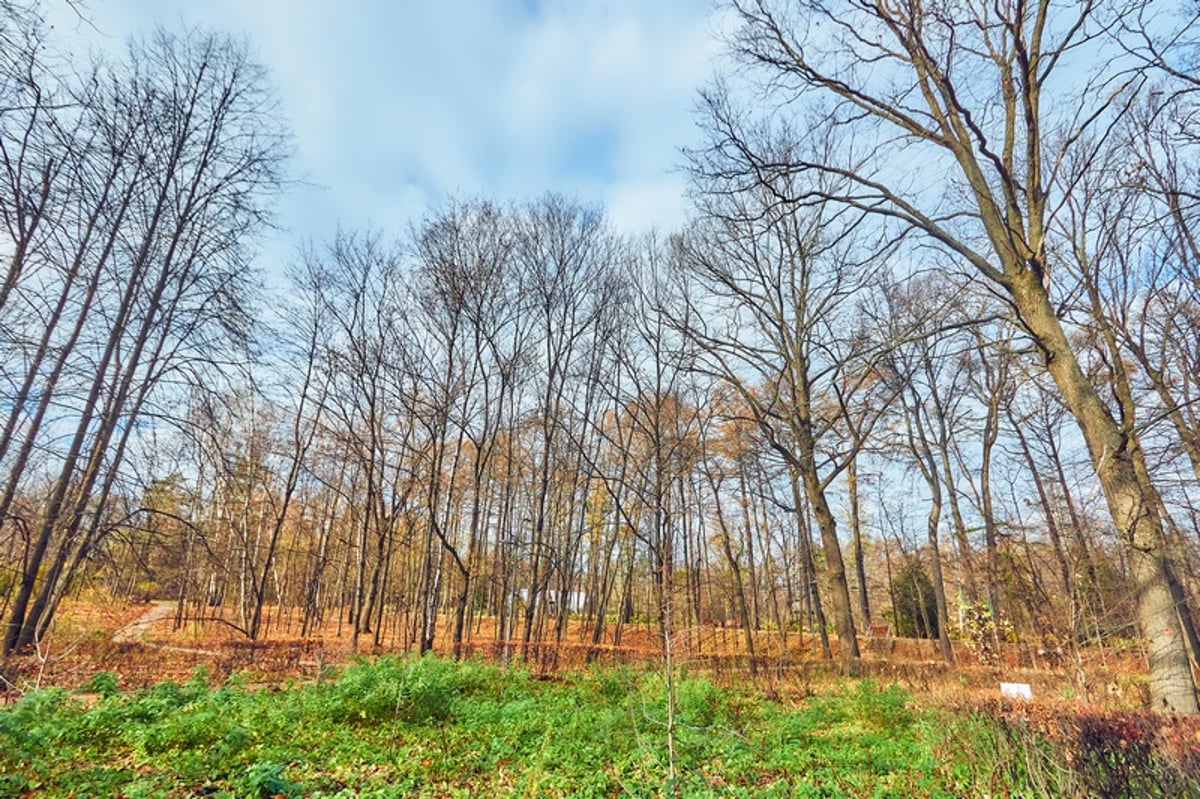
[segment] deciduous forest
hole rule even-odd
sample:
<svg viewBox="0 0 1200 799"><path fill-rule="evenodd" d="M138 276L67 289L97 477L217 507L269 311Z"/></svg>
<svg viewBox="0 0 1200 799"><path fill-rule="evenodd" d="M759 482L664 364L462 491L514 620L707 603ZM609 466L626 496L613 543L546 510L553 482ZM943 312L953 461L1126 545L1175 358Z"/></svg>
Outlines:
<svg viewBox="0 0 1200 799"><path fill-rule="evenodd" d="M1150 708L1195 714L1200 640L1200 30L1195 2L851 2L730 0L729 64L697 99L702 143L681 153L694 209L683 229L636 237L619 232L587 197L457 197L413 219L346 221L333 240L298 240L287 264L255 261L275 203L290 187L292 139L267 74L247 44L216 30L156 30L102 57L82 58L61 48L37 3L0 0L0 615L5 660L37 650L64 602L86 594L172 603L172 624L222 626L251 641L281 629L303 637L350 636L361 653L427 652L551 664L566 644L598 659L634 629L652 629L666 660L705 654L717 629L736 641L751 673L796 642L851 673L875 634L927 639L938 660L1070 666L1089 652L1133 651L1146 659Z"/></svg>

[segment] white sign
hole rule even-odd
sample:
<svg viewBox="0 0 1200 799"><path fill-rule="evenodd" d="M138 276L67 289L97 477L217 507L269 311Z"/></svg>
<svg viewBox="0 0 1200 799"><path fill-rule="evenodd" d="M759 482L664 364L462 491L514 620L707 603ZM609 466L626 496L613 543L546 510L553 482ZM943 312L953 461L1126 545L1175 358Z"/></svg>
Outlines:
<svg viewBox="0 0 1200 799"><path fill-rule="evenodd" d="M1031 700L1032 696L1031 685L1023 683L1014 683L1000 682L1000 692L1002 697L1026 700Z"/></svg>

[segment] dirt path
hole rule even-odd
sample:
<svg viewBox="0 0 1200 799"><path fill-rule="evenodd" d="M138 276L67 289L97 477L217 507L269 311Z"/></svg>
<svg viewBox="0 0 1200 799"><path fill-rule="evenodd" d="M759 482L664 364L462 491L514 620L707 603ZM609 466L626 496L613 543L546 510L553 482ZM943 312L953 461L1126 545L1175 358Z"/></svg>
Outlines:
<svg viewBox="0 0 1200 799"><path fill-rule="evenodd" d="M112 640L117 643L126 643L141 642L146 632L153 624L170 616L175 606L171 603L155 603L144 613L131 623L116 631L112 636Z"/></svg>
<svg viewBox="0 0 1200 799"><path fill-rule="evenodd" d="M118 630L113 634L112 639L114 643L136 643L162 650L216 657L219 653L204 649L172 646L145 641L144 636L148 629L154 624L171 616L175 611L176 605L170 602L155 603L133 622Z"/></svg>

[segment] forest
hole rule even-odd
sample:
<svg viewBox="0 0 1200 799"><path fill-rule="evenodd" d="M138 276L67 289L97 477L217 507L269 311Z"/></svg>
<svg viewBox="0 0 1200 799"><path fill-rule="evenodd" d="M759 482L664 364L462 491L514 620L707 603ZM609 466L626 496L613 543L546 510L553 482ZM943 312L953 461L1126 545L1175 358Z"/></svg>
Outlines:
<svg viewBox="0 0 1200 799"><path fill-rule="evenodd" d="M253 641L284 625L302 635L350 634L363 652L427 652L443 639L456 657L484 638L504 662L552 657L557 644L616 645L633 625L652 625L666 657L703 651L706 630L729 630L753 657L765 640L810 634L820 657L852 665L875 628L932 641L938 658L992 660L1006 647L1059 665L1106 646L1145 653L1153 708L1197 713L1200 604L1200 9L1188 2L727 2L729 67L697 99L703 143L682 153L693 211L683 229L638 237L617 231L594 202L553 193L534 198L454 197L416 218L373 228L349 219L330 241L297 240L291 261L266 267L255 257L277 201L292 185L292 138L268 75L247 44L219 31L159 29L102 58L82 59L61 48L38 3L0 0L0 601L4 659L37 648L65 599L86 592L175 603L174 622L222 625Z"/></svg>

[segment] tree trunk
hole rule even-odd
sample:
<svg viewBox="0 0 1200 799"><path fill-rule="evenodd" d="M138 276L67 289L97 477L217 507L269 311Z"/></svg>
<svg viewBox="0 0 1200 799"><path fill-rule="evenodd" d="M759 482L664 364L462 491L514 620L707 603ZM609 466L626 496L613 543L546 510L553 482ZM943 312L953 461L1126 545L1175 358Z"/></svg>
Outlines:
<svg viewBox="0 0 1200 799"><path fill-rule="evenodd" d="M847 466L847 487L857 584L859 606L864 628L869 629L871 622L871 618L864 559L861 510L858 488L857 454L852 457Z"/></svg>
<svg viewBox="0 0 1200 799"><path fill-rule="evenodd" d="M1134 593L1138 623L1147 646L1152 706L1155 710L1185 713L1200 713L1188 652L1171 588L1157 493L1153 487L1139 480L1134 460L1140 456L1140 445L1133 430L1121 428L1081 368L1036 271L1028 268L1012 276L1012 294L1025 323L1041 348L1048 369L1081 430L1116 528L1126 547L1134 583Z"/></svg>

